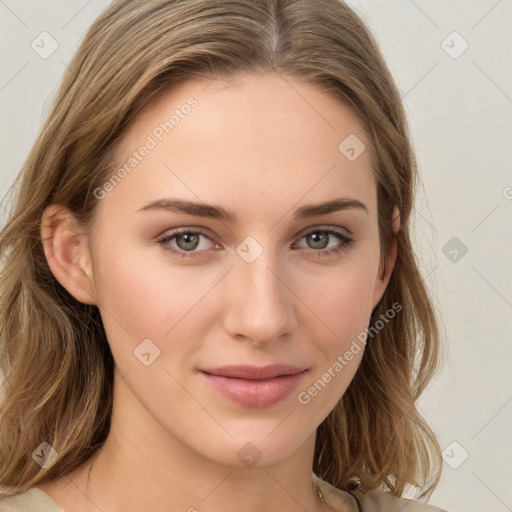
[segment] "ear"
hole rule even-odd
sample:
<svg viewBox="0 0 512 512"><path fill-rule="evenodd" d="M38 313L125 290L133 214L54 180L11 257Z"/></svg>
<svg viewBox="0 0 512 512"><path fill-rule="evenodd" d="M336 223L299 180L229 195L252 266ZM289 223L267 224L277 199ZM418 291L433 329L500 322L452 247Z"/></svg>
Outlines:
<svg viewBox="0 0 512 512"><path fill-rule="evenodd" d="M383 296L393 271L397 256L397 236L400 229L400 214L398 209L395 205L391 220L393 233L394 235L390 245L384 268L380 268L375 284L372 309L373 310L377 305Z"/></svg>
<svg viewBox="0 0 512 512"><path fill-rule="evenodd" d="M93 305L97 304L92 271L92 262L88 245L88 237L83 231L83 227L79 224L69 209L62 205L51 205L44 210L41 225L41 237L45 255L52 273L59 282L74 298L83 303Z"/></svg>

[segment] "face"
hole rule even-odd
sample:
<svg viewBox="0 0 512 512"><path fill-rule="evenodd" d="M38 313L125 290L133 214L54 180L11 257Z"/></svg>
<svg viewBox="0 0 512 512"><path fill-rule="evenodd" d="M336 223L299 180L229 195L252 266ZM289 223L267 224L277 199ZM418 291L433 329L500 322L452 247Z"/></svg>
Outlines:
<svg viewBox="0 0 512 512"><path fill-rule="evenodd" d="M137 116L117 152L117 177L95 193L99 199L96 221L90 243L95 296L116 364L132 397L165 432L204 457L231 465L242 465L244 450L260 454L267 465L285 459L305 442L341 398L357 369L364 351L361 334L367 328L371 312L383 295L388 278L380 275L376 188L368 153L353 143L370 143L355 114L320 88L276 75L245 76L236 79L191 81L160 94ZM265 374L245 368L218 369L226 366L263 367L283 364ZM350 135L355 155L342 143Z"/></svg>

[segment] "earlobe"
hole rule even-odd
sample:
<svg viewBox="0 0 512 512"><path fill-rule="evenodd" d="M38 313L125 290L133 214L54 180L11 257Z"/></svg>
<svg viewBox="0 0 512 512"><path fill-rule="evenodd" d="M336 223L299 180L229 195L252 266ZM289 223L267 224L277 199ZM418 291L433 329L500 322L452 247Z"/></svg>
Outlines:
<svg viewBox="0 0 512 512"><path fill-rule="evenodd" d="M392 229L395 237L397 236L401 226L401 219L399 210L397 206L395 206L393 212L391 221L392 225Z"/></svg>
<svg viewBox="0 0 512 512"><path fill-rule="evenodd" d="M97 305L96 301L90 252L87 243L88 239L82 228L68 209L61 205L51 205L44 210L41 223L41 238L45 254L50 270L62 286L76 299L84 304Z"/></svg>
<svg viewBox="0 0 512 512"><path fill-rule="evenodd" d="M391 220L393 235L390 245L384 268L379 268L377 279L375 284L372 311L377 306L385 292L395 266L398 252L398 233L400 229L400 214L398 209L395 205Z"/></svg>

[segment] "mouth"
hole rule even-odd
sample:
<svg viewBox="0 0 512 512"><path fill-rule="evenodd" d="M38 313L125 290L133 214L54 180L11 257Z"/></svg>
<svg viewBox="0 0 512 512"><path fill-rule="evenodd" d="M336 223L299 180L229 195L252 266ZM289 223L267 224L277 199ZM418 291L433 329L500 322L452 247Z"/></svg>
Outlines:
<svg viewBox="0 0 512 512"><path fill-rule="evenodd" d="M228 366L217 368L201 370L208 383L217 391L224 396L245 407L254 408L268 407L279 402L291 394L305 375L309 370L302 367L278 364L264 367L244 366Z"/></svg>

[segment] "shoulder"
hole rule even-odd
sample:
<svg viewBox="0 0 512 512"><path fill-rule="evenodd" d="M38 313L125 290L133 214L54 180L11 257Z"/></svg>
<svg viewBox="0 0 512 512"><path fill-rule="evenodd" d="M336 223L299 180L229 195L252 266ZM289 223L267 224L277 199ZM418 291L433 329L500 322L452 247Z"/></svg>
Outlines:
<svg viewBox="0 0 512 512"><path fill-rule="evenodd" d="M356 511L359 504L359 512L448 512L443 509L417 501L399 497L383 491L373 490L367 491L359 490L351 494L336 488L324 480L318 480L326 500L331 507L336 509L345 510L351 507Z"/></svg>
<svg viewBox="0 0 512 512"><path fill-rule="evenodd" d="M0 496L0 512L66 512L56 502L40 489L33 487L26 491L15 495L8 495Z"/></svg>
<svg viewBox="0 0 512 512"><path fill-rule="evenodd" d="M398 510L402 512L448 512L440 508L420 502L404 498L401 498L386 492L375 490L365 492L361 491L356 494L357 499L361 507L362 512L394 512Z"/></svg>

